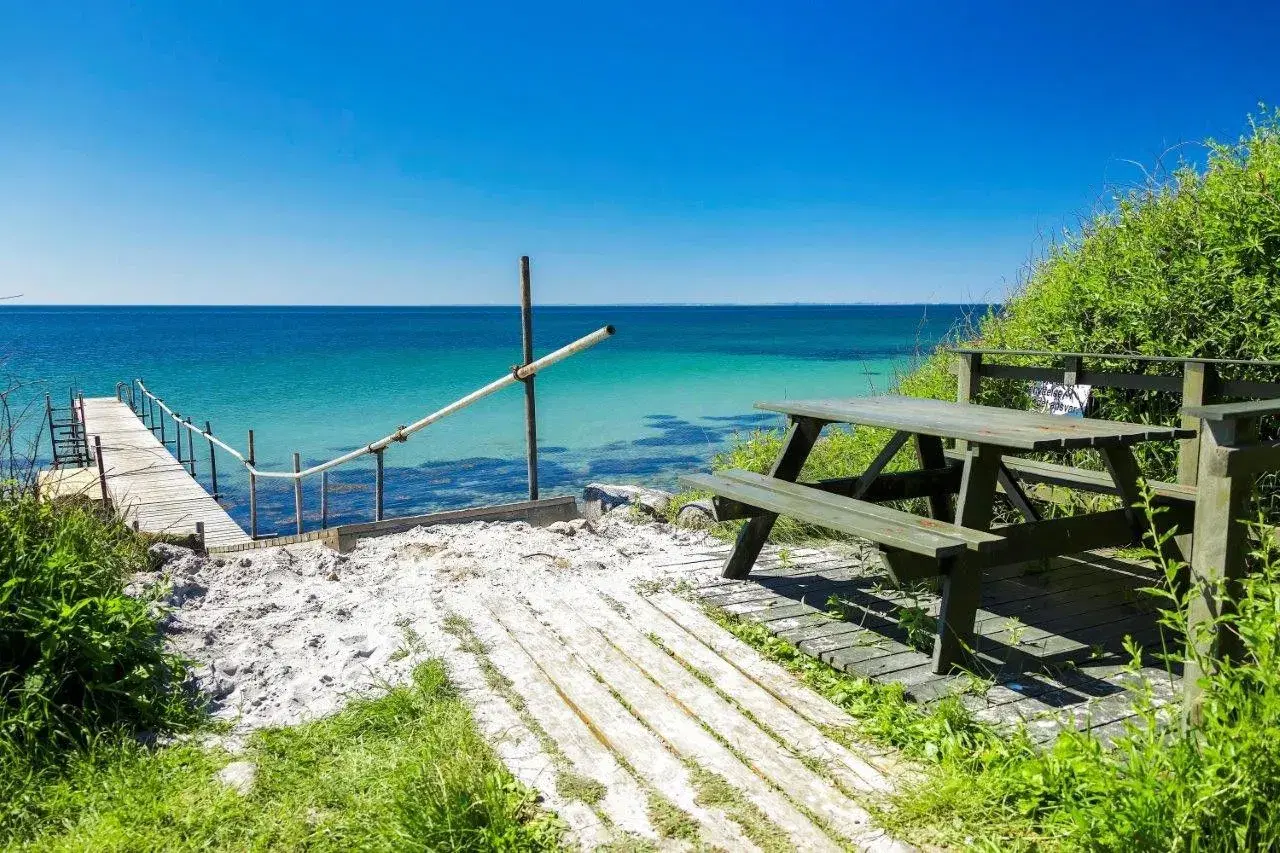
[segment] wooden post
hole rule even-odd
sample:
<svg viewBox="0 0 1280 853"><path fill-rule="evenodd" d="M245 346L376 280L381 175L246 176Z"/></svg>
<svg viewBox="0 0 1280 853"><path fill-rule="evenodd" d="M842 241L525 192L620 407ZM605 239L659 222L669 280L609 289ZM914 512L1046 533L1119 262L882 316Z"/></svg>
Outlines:
<svg viewBox="0 0 1280 853"><path fill-rule="evenodd" d="M982 355L977 353L958 353L956 366L957 386L957 402L967 404L973 403L976 399L980 389L981 377ZM963 440L955 440L955 450L964 451L968 444Z"/></svg>
<svg viewBox="0 0 1280 853"><path fill-rule="evenodd" d="M194 453L194 430L192 429L190 416L188 416L185 422L187 426L188 450L188 459L190 468L190 472L193 479L196 477L196 467Z"/></svg>
<svg viewBox="0 0 1280 853"><path fill-rule="evenodd" d="M321 483L321 529L327 529L329 472L327 470L322 472Z"/></svg>
<svg viewBox="0 0 1280 853"><path fill-rule="evenodd" d="M1202 405L1210 401L1209 386L1214 372L1212 366L1201 362L1188 361L1183 363L1183 374L1181 406L1185 407ZM1200 439L1198 433L1196 437L1181 440L1178 461L1178 482L1187 485L1196 485L1198 472ZM1181 427L1200 430L1200 419L1184 414L1181 418Z"/></svg>
<svg viewBox="0 0 1280 853"><path fill-rule="evenodd" d="M384 516L384 451L381 449L375 452L376 461L375 480L375 521L382 521Z"/></svg>
<svg viewBox="0 0 1280 853"><path fill-rule="evenodd" d="M1181 407L1199 406L1211 401L1215 369L1212 365L1203 362L1185 361L1183 365L1183 377L1181 395ZM1179 441L1177 483L1196 486L1200 461L1200 418L1184 414L1180 417L1183 428L1196 429L1196 437ZM1176 544L1183 555L1191 556L1194 549L1194 537L1192 531L1183 531L1176 537Z"/></svg>
<svg viewBox="0 0 1280 853"><path fill-rule="evenodd" d="M256 489L256 476L252 469L255 465L254 432L251 428L248 433L249 470L249 496L250 518L250 539L257 539L257 512Z"/></svg>
<svg viewBox="0 0 1280 853"><path fill-rule="evenodd" d="M1184 724L1196 726L1200 719L1201 680L1205 675L1195 658L1206 655L1213 659L1232 657L1238 660L1241 652L1239 637L1220 622L1211 633L1207 626L1220 617L1229 614L1238 595L1249 549L1247 524L1245 519L1253 478L1230 471L1230 458L1234 447L1250 442L1258 424L1252 419L1202 421L1191 564L1192 597L1188 607L1188 649L1194 648L1199 654L1189 656L1184 672Z"/></svg>
<svg viewBox="0 0 1280 853"><path fill-rule="evenodd" d="M293 479L295 506L296 532L299 534L303 533L304 526L303 521L302 482L300 476ZM293 461L293 470L296 475L301 469L299 452L294 452L292 457Z"/></svg>
<svg viewBox="0 0 1280 853"><path fill-rule="evenodd" d="M45 397L46 403L46 413L51 445L53 467L57 468L59 464L53 409L50 394L46 393Z"/></svg>
<svg viewBox="0 0 1280 853"><path fill-rule="evenodd" d="M539 495L537 451L535 388L535 376L529 376L524 379L526 436L529 500L537 500ZM523 366L533 362L533 341L530 260L527 255L520 258L521 290L521 306L523 357Z"/></svg>
<svg viewBox="0 0 1280 853"><path fill-rule="evenodd" d="M197 544L197 550L201 552L207 552L207 548L205 532L205 524L202 520L195 523L195 533Z"/></svg>
<svg viewBox="0 0 1280 853"><path fill-rule="evenodd" d="M212 489L212 495L216 501L219 496L216 465L215 446L212 440L212 431L210 422L206 419L205 428L205 433L210 437L209 446L210 469Z"/></svg>
<svg viewBox="0 0 1280 853"><path fill-rule="evenodd" d="M105 471L105 465L101 451L101 435L94 435L94 450L98 472L102 504L106 507L110 507L110 498L107 486Z"/></svg>

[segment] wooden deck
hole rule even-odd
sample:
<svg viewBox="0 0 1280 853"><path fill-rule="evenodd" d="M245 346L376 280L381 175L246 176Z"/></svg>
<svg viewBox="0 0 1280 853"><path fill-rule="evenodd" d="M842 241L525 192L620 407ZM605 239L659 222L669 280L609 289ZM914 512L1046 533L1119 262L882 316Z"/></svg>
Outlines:
<svg viewBox="0 0 1280 853"><path fill-rule="evenodd" d="M113 398L86 398L84 402L84 417L90 448L94 447L94 437L100 435L107 490L111 501L127 522L144 532L188 535L194 533L196 522L203 522L206 544L210 546L233 545L250 542L249 537L126 405Z"/></svg>
<svg viewBox="0 0 1280 853"><path fill-rule="evenodd" d="M894 589L873 555L850 547L840 551L768 548L747 580L727 580L718 575L728 547L682 567L701 602L758 622L807 653L839 669L880 682L901 684L909 697L925 704L955 693L981 719L1000 724L1025 722L1034 739L1049 741L1064 725L1090 731L1105 741L1117 736L1135 716L1133 687L1146 683L1156 704L1165 704L1180 694L1180 676L1155 657L1164 644L1177 645L1158 625L1154 598L1140 590L1157 582L1151 568L1101 553L1056 559L1048 565L1014 567L986 573L977 624L979 657L974 672L936 676L930 665L931 624L912 630L924 618L938 615L939 597L926 589L913 594ZM1133 674L1123 642L1129 634L1148 651L1142 670Z"/></svg>

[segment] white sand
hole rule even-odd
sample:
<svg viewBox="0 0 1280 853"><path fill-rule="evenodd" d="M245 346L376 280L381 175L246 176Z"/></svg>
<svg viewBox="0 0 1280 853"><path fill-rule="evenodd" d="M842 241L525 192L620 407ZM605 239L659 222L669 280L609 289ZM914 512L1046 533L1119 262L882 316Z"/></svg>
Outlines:
<svg viewBox="0 0 1280 853"><path fill-rule="evenodd" d="M334 712L352 695L406 681L416 663L442 656L456 677L466 675L473 663L458 651L458 640L440 626L447 613L468 614L484 595L534 593L572 597L585 588L608 591L664 575L654 564L672 563L705 551L706 535L657 523L637 524L618 509L593 525L578 521L538 529L522 522L439 526L364 541L349 555L339 555L319 544L269 549L238 557L206 559L180 550L161 570L174 586L166 629L176 649L197 661L200 685L210 696L214 717L232 721L237 733L268 725L288 725ZM139 587L158 578L139 578Z"/></svg>

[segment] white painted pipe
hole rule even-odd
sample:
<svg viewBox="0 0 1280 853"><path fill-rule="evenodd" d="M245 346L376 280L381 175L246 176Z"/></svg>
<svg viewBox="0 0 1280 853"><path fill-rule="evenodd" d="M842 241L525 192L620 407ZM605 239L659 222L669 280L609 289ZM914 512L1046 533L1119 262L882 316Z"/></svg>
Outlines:
<svg viewBox="0 0 1280 853"><path fill-rule="evenodd" d="M609 338L615 331L613 326L608 325L524 366L513 369L510 373L431 413L407 426L401 427L391 434L333 459L298 472L263 471L248 463L243 455L214 436L188 423L177 421L179 426L195 432L219 447L241 462L247 470L258 477L294 480L323 472L365 455L379 452L393 443L406 441L408 437L424 428L538 372ZM138 386L146 396L156 401L162 410L172 415L172 411L143 385L139 378Z"/></svg>

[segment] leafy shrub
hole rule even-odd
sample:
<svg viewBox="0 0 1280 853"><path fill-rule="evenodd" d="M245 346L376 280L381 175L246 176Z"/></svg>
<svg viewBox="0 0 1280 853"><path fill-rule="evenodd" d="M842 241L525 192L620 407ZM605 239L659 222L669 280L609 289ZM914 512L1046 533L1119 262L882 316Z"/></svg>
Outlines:
<svg viewBox="0 0 1280 853"><path fill-rule="evenodd" d="M9 494L0 500L0 759L40 762L105 730L161 731L184 725L193 717L181 684L186 672L182 661L165 651L151 604L123 593L127 576L149 566L145 545L120 522L105 518L86 502L40 502L30 495Z"/></svg>

